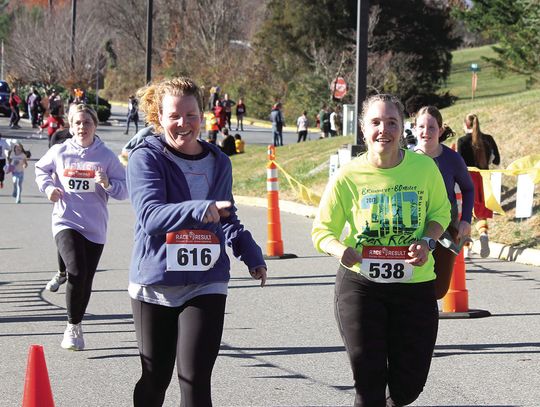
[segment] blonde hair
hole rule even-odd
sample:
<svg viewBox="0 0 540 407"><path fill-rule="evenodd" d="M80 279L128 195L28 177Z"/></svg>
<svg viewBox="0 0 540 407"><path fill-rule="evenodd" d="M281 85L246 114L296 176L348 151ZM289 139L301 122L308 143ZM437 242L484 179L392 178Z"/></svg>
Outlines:
<svg viewBox="0 0 540 407"><path fill-rule="evenodd" d="M139 107L145 114L146 121L154 126L156 132L161 133L163 130L159 120L159 114L162 113L163 98L167 95L176 96L195 96L200 112L204 111L200 89L196 83L191 79L186 77L177 77L150 84L142 88L137 91L137 96L139 100Z"/></svg>
<svg viewBox="0 0 540 407"><path fill-rule="evenodd" d="M82 104L73 104L69 107L68 114L68 121L71 127L72 125L72 121L74 117L77 113L85 113L91 116L92 120L93 121L95 126L97 127L98 123L98 119L97 114L94 109L89 106L90 105Z"/></svg>

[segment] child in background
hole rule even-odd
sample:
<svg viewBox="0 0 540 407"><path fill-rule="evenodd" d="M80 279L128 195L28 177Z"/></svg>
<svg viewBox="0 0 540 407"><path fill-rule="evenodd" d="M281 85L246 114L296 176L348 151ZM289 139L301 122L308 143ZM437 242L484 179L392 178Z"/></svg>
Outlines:
<svg viewBox="0 0 540 407"><path fill-rule="evenodd" d="M21 203L22 187L24 176L24 170L28 165L27 160L27 156L21 143L15 143L12 147L8 155L8 163L13 166L12 172L13 182L13 192L12 196L16 199L17 204Z"/></svg>
<svg viewBox="0 0 540 407"><path fill-rule="evenodd" d="M51 114L49 116L40 127L40 135L45 127L47 129L49 141L49 149L51 146L51 139L53 135L58 129L63 128L65 124L62 117L61 112L59 107L56 106L51 110Z"/></svg>
<svg viewBox="0 0 540 407"><path fill-rule="evenodd" d="M234 135L235 141L236 153L240 154L245 152L245 143L242 139L241 135L237 133L237 134Z"/></svg>

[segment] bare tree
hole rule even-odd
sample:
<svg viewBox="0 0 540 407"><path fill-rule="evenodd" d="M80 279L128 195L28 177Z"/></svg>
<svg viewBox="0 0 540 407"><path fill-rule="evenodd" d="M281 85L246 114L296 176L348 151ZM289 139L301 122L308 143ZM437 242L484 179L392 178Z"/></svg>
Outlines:
<svg viewBox="0 0 540 407"><path fill-rule="evenodd" d="M105 39L94 9L89 2L82 2L78 14L75 41L74 70L71 65L71 14L68 7L54 9L52 13L44 8L41 13L31 12L22 8L16 13L11 34L7 46L6 54L7 68L11 76L25 83L39 82L46 85L61 84L68 86L77 86L90 87L94 83L97 72L101 67L100 54L104 53Z"/></svg>

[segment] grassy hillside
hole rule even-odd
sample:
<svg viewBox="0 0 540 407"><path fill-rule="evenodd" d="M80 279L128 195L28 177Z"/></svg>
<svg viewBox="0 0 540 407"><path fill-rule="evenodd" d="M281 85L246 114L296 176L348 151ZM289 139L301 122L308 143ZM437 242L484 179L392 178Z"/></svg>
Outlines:
<svg viewBox="0 0 540 407"><path fill-rule="evenodd" d="M540 130L540 89L525 90L525 77L510 74L507 78L497 78L494 69L481 60L481 56L493 56L493 51L488 46L473 49L461 50L454 53L452 74L448 81L448 89L460 99L455 105L442 111L444 119L456 132L458 137L462 135L463 117L470 112L478 114L482 131L493 135L501 152L501 168L506 168L512 161L530 154L540 154L539 134ZM288 145L277 150L277 162L296 179L317 192L321 193L327 181L329 156L344 144L352 143L352 137L341 137L333 139L317 140L306 143ZM522 221L514 218L516 177L503 176L503 188L502 205L506 212L504 216L496 215L490 223L492 239L501 243L540 248L540 187L536 184L533 217ZM232 157L234 177L234 194L265 197L266 191L266 147L248 146L246 154ZM472 62L478 63L482 69L479 74L478 87L475 99L471 100L470 94L471 74L469 67ZM298 200L282 176L280 180L280 195L281 199ZM456 140L449 139L449 144Z"/></svg>

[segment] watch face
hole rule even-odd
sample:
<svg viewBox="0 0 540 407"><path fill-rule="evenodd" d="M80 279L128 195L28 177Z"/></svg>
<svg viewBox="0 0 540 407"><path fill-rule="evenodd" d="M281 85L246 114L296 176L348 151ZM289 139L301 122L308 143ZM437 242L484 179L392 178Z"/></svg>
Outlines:
<svg viewBox="0 0 540 407"><path fill-rule="evenodd" d="M429 249L432 251L436 248L436 241L433 239L429 239L428 242Z"/></svg>

